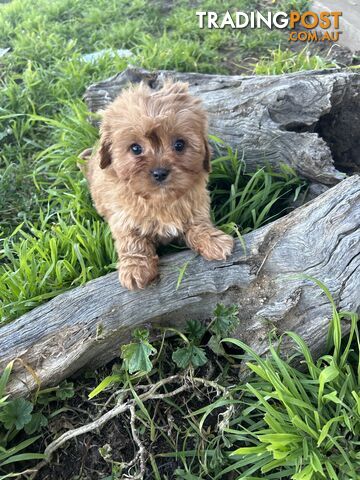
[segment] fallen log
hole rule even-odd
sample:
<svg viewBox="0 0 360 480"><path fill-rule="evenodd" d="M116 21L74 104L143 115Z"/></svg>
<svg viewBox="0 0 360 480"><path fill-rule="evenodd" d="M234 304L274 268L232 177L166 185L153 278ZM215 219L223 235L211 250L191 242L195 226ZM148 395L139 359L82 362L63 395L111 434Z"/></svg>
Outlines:
<svg viewBox="0 0 360 480"><path fill-rule="evenodd" d="M222 139L228 144L243 153L249 172L267 163L276 169L282 164L288 164L301 176L315 183L334 185L346 176L334 167L337 166L349 173L360 172L360 147L359 136L360 114L360 74L347 71L312 71L276 76L231 76L163 71L151 72L135 68L129 68L123 72L109 79L93 85L86 90L85 99L91 112L96 112L102 109L112 101L129 82L146 82L151 88L158 89L166 77L188 82L192 93L200 97L209 114L210 133Z"/></svg>
<svg viewBox="0 0 360 480"><path fill-rule="evenodd" d="M315 277L326 284L340 309L359 312L360 304L360 176L356 175L345 180L310 202L278 220L244 236L246 252L238 242L231 258L225 261L208 262L188 250L162 257L160 263L160 279L157 283L142 291L130 292L120 287L116 273L112 273L60 295L0 329L0 372L11 359L18 358L9 386L9 393L13 395L24 394L37 387L31 372L35 372L43 387L56 384L85 366L97 367L118 356L120 344L128 343L132 329L141 325L148 327L154 335L154 328L159 325L180 327L188 318L209 319L218 302L238 305L240 323L235 335L261 354L267 352L269 332L282 333L289 330L298 332L304 338L313 354L318 355L323 351L332 310L328 300L324 294L314 283L298 275L305 274ZM184 277L178 287L178 267L182 266L188 262ZM294 346L289 344L284 351L293 352ZM345 321L343 333L348 331L349 326Z"/></svg>

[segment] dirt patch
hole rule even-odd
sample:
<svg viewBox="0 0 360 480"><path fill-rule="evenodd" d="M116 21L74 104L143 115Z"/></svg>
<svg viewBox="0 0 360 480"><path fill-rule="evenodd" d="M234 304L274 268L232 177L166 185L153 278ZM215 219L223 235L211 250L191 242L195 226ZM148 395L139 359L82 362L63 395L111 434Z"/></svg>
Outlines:
<svg viewBox="0 0 360 480"><path fill-rule="evenodd" d="M139 460L129 470L127 466L137 455L139 448L132 435L130 413L128 412L112 419L101 428L69 440L54 453L49 464L40 463L32 467L37 474L23 478L34 480L104 480L130 478L139 471ZM145 405L149 418L137 407L136 432L146 451L144 479L154 479L154 462L161 479L166 480L179 478L175 470L184 468L183 460L176 453L182 451L198 451L202 440L191 426L199 420L200 416L192 416L192 412L210 404L218 398L219 393L208 387L197 386L166 401L156 399L147 401ZM42 413L49 418L48 426L40 430L41 438L31 447L32 451L42 453L49 444L65 432L88 424L115 406L118 398L119 385L105 391L90 401L88 395L106 376L112 374L117 365L113 362L94 372L86 372L75 378L69 379L75 384L75 396L65 402L50 402ZM196 375L201 378L215 380L222 384L225 379L219 380L226 362L207 349L208 363L196 371ZM207 440L217 435L219 415L225 408L217 408L207 418L203 427ZM166 377L176 373L169 360L176 341L168 338L170 348L164 357L161 370ZM226 382L237 382L238 369L230 369L226 374ZM180 386L170 384L160 392L170 391ZM17 471L29 469L29 463L17 466ZM156 373L151 378L152 385L160 380ZM154 423L154 427L150 428L150 417ZM202 476L203 480L213 477ZM204 342L209 341L205 334Z"/></svg>
<svg viewBox="0 0 360 480"><path fill-rule="evenodd" d="M97 480L112 473L112 462L128 462L135 456L135 449L128 433L128 422L125 416L120 418L116 418L110 422L98 433L87 434L68 443L65 448L56 453L51 463L40 470L36 478L44 480L66 480L78 478L89 480ZM63 421L65 425L68 420L66 414L57 420ZM104 460L105 451L109 456L110 461ZM100 452L100 448L104 450L103 457ZM49 424L50 429L53 424Z"/></svg>

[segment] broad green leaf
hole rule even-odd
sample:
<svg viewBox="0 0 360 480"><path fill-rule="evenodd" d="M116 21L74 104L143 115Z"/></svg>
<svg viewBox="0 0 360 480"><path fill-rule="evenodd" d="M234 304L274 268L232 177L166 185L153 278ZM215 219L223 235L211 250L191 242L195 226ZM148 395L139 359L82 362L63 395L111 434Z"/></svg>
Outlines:
<svg viewBox="0 0 360 480"><path fill-rule="evenodd" d="M204 326L200 321L196 320L189 320L186 325L186 333L190 341L191 341L197 344L200 342L206 330Z"/></svg>
<svg viewBox="0 0 360 480"><path fill-rule="evenodd" d="M27 435L31 435L34 433L38 432L43 427L47 426L48 422L47 418L40 412L32 413L32 417L29 423L27 423L24 427L24 429Z"/></svg>
<svg viewBox="0 0 360 480"><path fill-rule="evenodd" d="M210 331L217 336L221 338L225 336L230 334L235 328L239 322L238 317L238 306L234 305L230 307L227 307L222 304L217 304L214 312L215 318L209 327Z"/></svg>
<svg viewBox="0 0 360 480"><path fill-rule="evenodd" d="M149 358L157 352L157 351L152 345L145 340L140 339L139 343L131 343L127 345L123 345L121 349L121 356L124 360L125 366L129 373L132 374L136 372L142 372L146 373L150 372L152 368L152 364Z"/></svg>
<svg viewBox="0 0 360 480"><path fill-rule="evenodd" d="M174 351L172 355L172 359L180 369L185 369L191 365L195 368L199 367L203 365L207 362L207 358L205 353L203 349L194 345L189 345L178 349Z"/></svg>
<svg viewBox="0 0 360 480"><path fill-rule="evenodd" d="M18 430L22 429L25 425L31 421L33 406L31 402L22 398L17 398L13 400L8 402L3 408L0 414L0 420L4 425L7 430L12 430L10 429L15 428Z"/></svg>
<svg viewBox="0 0 360 480"><path fill-rule="evenodd" d="M149 330L144 328L136 328L132 334L132 337L137 340L140 341L144 341L144 342L148 341L149 337Z"/></svg>
<svg viewBox="0 0 360 480"><path fill-rule="evenodd" d="M69 398L73 398L75 394L73 382L64 381L59 387L56 391L56 397L61 400L65 400Z"/></svg>

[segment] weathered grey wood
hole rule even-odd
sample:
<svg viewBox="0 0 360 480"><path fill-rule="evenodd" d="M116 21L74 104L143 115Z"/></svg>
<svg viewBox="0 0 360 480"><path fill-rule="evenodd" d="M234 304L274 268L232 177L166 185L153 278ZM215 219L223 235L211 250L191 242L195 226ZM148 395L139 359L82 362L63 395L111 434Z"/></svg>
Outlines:
<svg viewBox="0 0 360 480"><path fill-rule="evenodd" d="M89 87L85 95L85 99L91 111L96 112L102 109L112 101L129 82L145 82L157 90L166 77L189 82L190 90L202 99L209 114L210 133L216 135L233 147L244 151L247 166L250 171L260 165L269 164L276 168L281 164L290 165L302 176L314 182L332 185L344 178L344 174L335 169L334 162L350 172L360 172L360 75L349 71L315 71L276 76L231 76L161 71L151 73L142 69L129 68L118 75Z"/></svg>
<svg viewBox="0 0 360 480"><path fill-rule="evenodd" d="M269 332L275 329L278 334L290 330L299 332L316 356L323 350L331 311L329 302L321 290L311 282L295 276L303 273L314 276L326 284L341 309L359 312L360 305L360 176L353 176L343 181L315 199L284 217L245 236L246 254L238 242L232 257L226 261L209 263L189 250L162 257L159 283L142 291L130 292L120 287L115 272L59 296L0 329L0 370L11 360L18 357L35 371L43 386L56 384L85 365L99 366L119 354L119 345L128 342L131 330L142 324L152 328L157 325L180 325L188 318L208 319L218 302L239 305L240 323L236 336L261 353L267 352ZM22 394L36 385L26 369L18 362L9 388L10 394ZM178 269L189 260L185 276L177 290ZM344 332L348 331L348 325L344 324Z"/></svg>

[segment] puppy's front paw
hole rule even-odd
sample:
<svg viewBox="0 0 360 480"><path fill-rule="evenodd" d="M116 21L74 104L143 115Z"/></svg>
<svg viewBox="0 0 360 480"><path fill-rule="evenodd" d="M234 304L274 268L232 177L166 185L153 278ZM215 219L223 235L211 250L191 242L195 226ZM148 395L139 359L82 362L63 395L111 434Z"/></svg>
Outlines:
<svg viewBox="0 0 360 480"><path fill-rule="evenodd" d="M234 246L234 242L233 238L229 235L225 234L219 230L214 230L202 243L199 249L201 255L207 260L224 260L231 255Z"/></svg>
<svg viewBox="0 0 360 480"><path fill-rule="evenodd" d="M158 256L150 258L142 258L140 259L136 257L120 262L119 269L119 280L122 286L130 290L143 289L153 281L157 277L158 273L157 265L158 261Z"/></svg>

